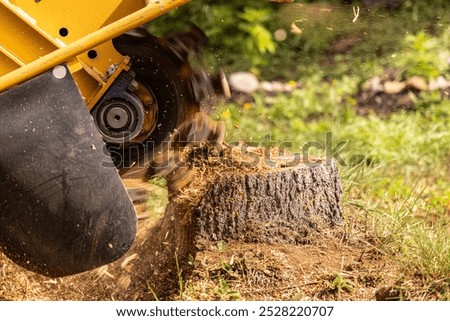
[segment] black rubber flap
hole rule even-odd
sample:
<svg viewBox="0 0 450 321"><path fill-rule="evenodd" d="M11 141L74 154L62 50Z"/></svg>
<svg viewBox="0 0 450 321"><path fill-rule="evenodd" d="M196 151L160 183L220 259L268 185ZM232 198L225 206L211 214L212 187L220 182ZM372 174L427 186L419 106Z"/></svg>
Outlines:
<svg viewBox="0 0 450 321"><path fill-rule="evenodd" d="M135 211L117 172L113 166L109 155L72 77L68 71L60 68L55 76L49 71L0 95L0 248L11 260L32 271L53 277L75 274L112 262L122 256L131 246L136 233L136 218Z"/></svg>

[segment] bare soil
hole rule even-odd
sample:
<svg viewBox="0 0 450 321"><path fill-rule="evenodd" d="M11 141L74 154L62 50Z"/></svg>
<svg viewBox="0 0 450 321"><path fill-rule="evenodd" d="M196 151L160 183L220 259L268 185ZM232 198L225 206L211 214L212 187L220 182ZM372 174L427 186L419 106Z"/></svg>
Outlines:
<svg viewBox="0 0 450 321"><path fill-rule="evenodd" d="M315 236L310 243L304 245L247 243L243 242L211 243L198 253L192 264L193 269L186 277L180 276L184 283L183 292L176 291L162 299L179 300L230 300L234 299L247 300L374 300L377 290L395 288L396 270L380 252L364 243L357 240L347 240L343 231L331 230ZM103 267L91 272L64 278L50 279L25 270L8 260L4 255L0 253L0 300L114 300L126 293L126 297L153 299L151 289L143 287L130 287L126 284L129 280L116 276ZM133 260L133 256L127 256L128 260ZM146 232L143 228L140 233Z"/></svg>
<svg viewBox="0 0 450 321"><path fill-rule="evenodd" d="M184 293L184 299L208 300L240 299L245 300L374 300L376 291L384 285L390 284L392 276L391 271L380 253L375 250L368 250L367 245L346 242L329 232L318 236L311 244L303 245L275 244L258 244L234 242L225 245L225 251L218 250L216 246L212 244L210 249L199 252L195 264L195 268ZM181 295L176 295L173 299L180 299ZM238 291L235 295L232 291Z"/></svg>

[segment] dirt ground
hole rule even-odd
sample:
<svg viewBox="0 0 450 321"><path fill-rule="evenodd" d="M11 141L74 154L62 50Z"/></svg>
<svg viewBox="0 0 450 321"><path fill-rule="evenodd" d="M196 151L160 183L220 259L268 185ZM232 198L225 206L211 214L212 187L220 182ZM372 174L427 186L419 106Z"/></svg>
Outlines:
<svg viewBox="0 0 450 321"><path fill-rule="evenodd" d="M287 244L254 244L233 242L212 244L197 253L191 275L185 276L184 292L176 291L167 299L176 300L231 300L235 299L246 300L374 300L377 289L392 287L395 276L395 268L389 265L380 252L357 240L347 240L341 231L333 230L316 235L310 244L296 246ZM114 300L103 287L121 282L103 268L77 276L53 279L37 275L25 270L8 260L4 255L0 253L0 300ZM148 292L146 288L125 290ZM135 293L139 298L143 293Z"/></svg>
<svg viewBox="0 0 450 321"><path fill-rule="evenodd" d="M256 300L374 300L376 291L380 288L390 284L394 271L388 267L382 256L377 251L368 249L364 244L351 244L340 239L333 235L323 235L317 237L311 244L296 246L284 244L273 245L259 244L232 243L226 244L223 252L213 246L209 249L198 253L195 263L195 269L183 297L175 296L174 299L185 299L208 300L216 299L223 300L233 299Z"/></svg>

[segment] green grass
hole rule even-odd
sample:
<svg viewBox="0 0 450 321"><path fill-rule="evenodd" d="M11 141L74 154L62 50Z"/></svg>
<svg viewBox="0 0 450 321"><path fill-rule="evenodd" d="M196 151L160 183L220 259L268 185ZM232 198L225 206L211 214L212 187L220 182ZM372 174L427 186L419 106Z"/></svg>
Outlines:
<svg viewBox="0 0 450 321"><path fill-rule="evenodd" d="M164 178L156 177L149 181L149 185L148 189L149 195L148 199L145 204L146 210L149 214L149 218L152 220L155 220L159 218L164 214L166 206L169 202L168 197L167 181Z"/></svg>

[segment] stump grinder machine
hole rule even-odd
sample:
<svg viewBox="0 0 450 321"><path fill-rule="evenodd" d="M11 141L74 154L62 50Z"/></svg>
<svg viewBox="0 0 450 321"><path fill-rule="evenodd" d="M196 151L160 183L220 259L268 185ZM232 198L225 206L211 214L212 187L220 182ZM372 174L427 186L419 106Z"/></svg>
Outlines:
<svg viewBox="0 0 450 321"><path fill-rule="evenodd" d="M86 271L117 260L131 247L136 233L136 214L120 176L144 154L149 154L179 125L197 112L202 99L218 88L223 75L211 80L204 72L195 72L188 62L189 53L197 52L207 39L196 26L186 33L159 38L150 35L144 25L150 21L190 1L188 0L116 0L101 1L87 0L68 1L47 0L0 0L0 250L16 263L34 272L52 277L64 276Z"/></svg>

